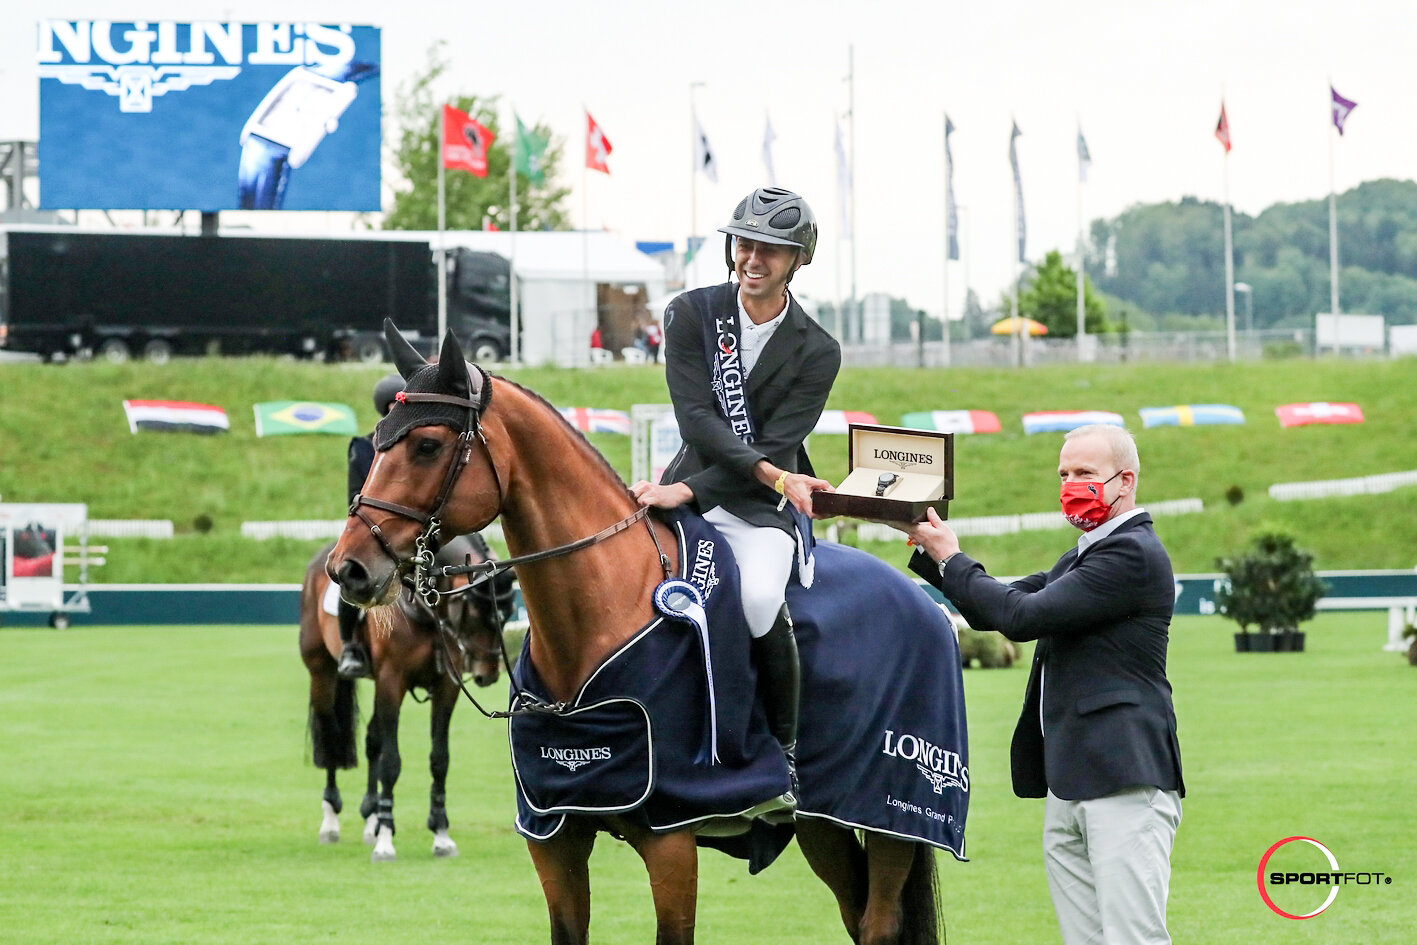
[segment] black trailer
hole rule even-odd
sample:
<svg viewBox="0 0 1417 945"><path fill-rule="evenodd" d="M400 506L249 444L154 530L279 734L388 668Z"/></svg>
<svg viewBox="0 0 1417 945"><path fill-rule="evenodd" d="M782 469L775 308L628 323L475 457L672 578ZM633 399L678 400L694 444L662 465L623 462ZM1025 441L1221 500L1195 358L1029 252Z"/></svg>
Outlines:
<svg viewBox="0 0 1417 945"><path fill-rule="evenodd" d="M88 231L62 227L0 228L0 347L55 358L94 355L120 361L137 354L158 362L176 354L291 354L304 357L383 359L381 325L387 316L424 346L435 343L437 331L435 265L427 242L365 238L305 238L244 235L188 236L175 233ZM450 279L449 324L474 351L505 354L508 345L506 306L487 305L487 279L478 284L481 293L465 299L457 278Z"/></svg>

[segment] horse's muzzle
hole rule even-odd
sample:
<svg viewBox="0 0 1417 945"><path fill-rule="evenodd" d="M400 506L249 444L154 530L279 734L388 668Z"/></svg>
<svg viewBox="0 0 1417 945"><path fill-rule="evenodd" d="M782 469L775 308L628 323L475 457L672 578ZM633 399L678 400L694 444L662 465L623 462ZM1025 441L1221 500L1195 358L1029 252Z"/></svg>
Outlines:
<svg viewBox="0 0 1417 945"><path fill-rule="evenodd" d="M396 594L397 586L397 570L392 568L382 576L372 575L364 565L352 557L346 557L335 567L329 568L331 578L340 585L341 598L360 607L368 607L390 603Z"/></svg>

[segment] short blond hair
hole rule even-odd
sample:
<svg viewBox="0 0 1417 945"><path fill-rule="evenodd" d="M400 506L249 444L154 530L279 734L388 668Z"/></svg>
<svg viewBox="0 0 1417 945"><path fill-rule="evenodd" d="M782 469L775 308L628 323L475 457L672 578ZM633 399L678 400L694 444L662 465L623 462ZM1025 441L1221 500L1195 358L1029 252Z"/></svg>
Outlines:
<svg viewBox="0 0 1417 945"><path fill-rule="evenodd" d="M1125 428L1110 424L1093 423L1078 427L1066 433L1064 439L1066 441L1094 434L1102 436L1108 444L1112 460L1117 470L1130 469L1140 477L1140 460L1134 437Z"/></svg>

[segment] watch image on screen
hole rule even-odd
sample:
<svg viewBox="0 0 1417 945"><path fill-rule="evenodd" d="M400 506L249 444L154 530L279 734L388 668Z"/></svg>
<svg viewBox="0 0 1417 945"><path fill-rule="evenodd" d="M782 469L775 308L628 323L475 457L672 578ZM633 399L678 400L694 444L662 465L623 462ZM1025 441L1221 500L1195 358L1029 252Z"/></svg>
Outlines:
<svg viewBox="0 0 1417 945"><path fill-rule="evenodd" d="M263 98L244 125L239 140L241 151L238 174L238 195L240 209L281 209L290 172L306 163L322 140L338 128L339 119L357 97L357 82L376 74L379 67L370 64L351 63L342 67L340 76L325 75L307 66L295 67L285 74Z"/></svg>

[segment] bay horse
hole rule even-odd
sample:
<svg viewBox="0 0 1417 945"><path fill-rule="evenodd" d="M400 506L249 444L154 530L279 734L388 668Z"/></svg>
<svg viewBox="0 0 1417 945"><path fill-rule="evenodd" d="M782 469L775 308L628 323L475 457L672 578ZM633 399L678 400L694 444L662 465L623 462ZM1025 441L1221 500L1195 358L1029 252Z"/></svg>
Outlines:
<svg viewBox="0 0 1417 945"><path fill-rule="evenodd" d="M386 338L396 366L408 382L399 407L383 422L391 425L370 473L327 565L349 599L364 606L391 602L410 573L418 573L424 534L435 525L460 531L481 529L499 516L530 619L527 658L557 706L568 705L605 662L657 616L650 597L668 572L679 573L681 551L673 530L656 516L646 516L611 466L549 403L523 387L467 363L451 332L432 367L385 321ZM835 896L846 933L860 945L918 945L939 942L939 900L934 849L927 843L867 828L859 841L854 825L798 814L795 833L808 864ZM598 831L627 840L647 866L661 945L689 945L694 939L698 873L696 835L691 827L653 831L630 816L573 813L550 839L527 841L547 901L552 945L584 945L590 924L589 858ZM891 577L883 585L859 588L858 598L896 592L922 594L907 577L876 561ZM831 740L834 733L809 733L804 717L798 757L804 796L811 790L805 760L811 738ZM803 706L814 698L804 658ZM867 607L853 610L864 632L871 633ZM858 663L850 653L836 654L838 662ZM870 751L882 753L875 734Z"/></svg>
<svg viewBox="0 0 1417 945"><path fill-rule="evenodd" d="M365 842L373 846L373 862L395 860L393 795L401 770L398 730L401 702L414 687L425 689L431 702L430 807L427 824L434 835L432 853L438 857L457 856L457 844L450 838L445 803L445 781L449 765L448 735L462 675L469 675L482 688L498 680L501 651L500 627L510 612L512 572L505 571L467 592L441 598L435 608L424 607L406 590L388 605L367 612L359 630L367 645L373 671L375 708L366 730L367 788L360 805ZM357 767L356 681L339 677L336 668L342 645L336 616L326 612L323 603L330 581L324 565L334 545L332 541L313 557L306 570L301 593L300 652L310 676L309 727L314 765L327 771L319 842L332 844L340 839L339 817L343 804L336 780L337 769ZM439 551L439 561L448 565L487 560L490 553L479 535L455 538ZM445 589L469 585L468 577L455 577Z"/></svg>

